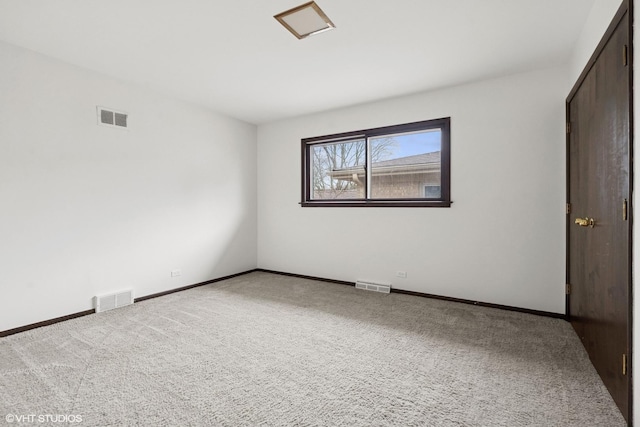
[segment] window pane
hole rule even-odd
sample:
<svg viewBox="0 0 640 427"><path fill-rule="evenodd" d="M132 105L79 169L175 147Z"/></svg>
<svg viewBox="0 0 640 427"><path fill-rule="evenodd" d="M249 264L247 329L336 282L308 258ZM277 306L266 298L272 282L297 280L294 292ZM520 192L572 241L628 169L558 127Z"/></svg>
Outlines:
<svg viewBox="0 0 640 427"><path fill-rule="evenodd" d="M313 200L334 199L365 199L365 154L366 144L364 139L353 141L312 145L310 149L312 157L311 191Z"/></svg>
<svg viewBox="0 0 640 427"><path fill-rule="evenodd" d="M370 198L375 199L440 199L442 133L440 129L423 131L370 138L371 173L370 178Z"/></svg>

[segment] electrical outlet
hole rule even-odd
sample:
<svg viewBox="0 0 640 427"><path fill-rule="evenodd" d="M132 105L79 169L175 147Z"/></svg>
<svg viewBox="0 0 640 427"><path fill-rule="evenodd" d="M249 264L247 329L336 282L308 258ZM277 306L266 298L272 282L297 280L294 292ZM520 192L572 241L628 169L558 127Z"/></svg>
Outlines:
<svg viewBox="0 0 640 427"><path fill-rule="evenodd" d="M397 271L396 274L397 277L400 278L407 278L407 272L405 271Z"/></svg>
<svg viewBox="0 0 640 427"><path fill-rule="evenodd" d="M171 273L171 277L174 277L181 276L181 270L177 269L176 270L172 270Z"/></svg>

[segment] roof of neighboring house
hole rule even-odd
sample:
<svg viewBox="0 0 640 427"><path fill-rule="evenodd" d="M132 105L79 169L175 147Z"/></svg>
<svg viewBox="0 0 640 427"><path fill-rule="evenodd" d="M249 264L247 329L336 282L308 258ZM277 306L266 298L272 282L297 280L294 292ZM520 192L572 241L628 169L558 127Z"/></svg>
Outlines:
<svg viewBox="0 0 640 427"><path fill-rule="evenodd" d="M440 150L435 152L426 153L415 155L409 156L373 163L372 166L375 167L399 166L406 165L422 164L435 163L440 163L441 159L441 154Z"/></svg>
<svg viewBox="0 0 640 427"><path fill-rule="evenodd" d="M410 174L433 172L440 172L441 154L440 150L435 152L426 153L377 162L372 164L373 175ZM333 178L347 180L354 180L353 175L364 174L364 166L356 166L348 168L331 170L330 174Z"/></svg>

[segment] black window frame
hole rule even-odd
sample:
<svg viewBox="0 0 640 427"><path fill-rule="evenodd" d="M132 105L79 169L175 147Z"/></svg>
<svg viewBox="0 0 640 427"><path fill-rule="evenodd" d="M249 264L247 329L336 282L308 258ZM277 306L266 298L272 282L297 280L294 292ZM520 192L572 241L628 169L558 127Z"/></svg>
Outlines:
<svg viewBox="0 0 640 427"><path fill-rule="evenodd" d="M302 182L301 207L450 207L452 203L451 196L450 166L451 162L450 147L450 117L382 127L322 136L301 139L302 157ZM395 134L440 129L441 133L441 197L437 199L411 198L383 199L367 198L368 192L365 185L365 199L332 199L312 200L311 195L311 148L315 145L330 143L346 142L357 139L363 139L367 142L369 138ZM370 171L365 167L366 178L368 183ZM365 149L368 150L368 142ZM368 159L368 153L364 156Z"/></svg>

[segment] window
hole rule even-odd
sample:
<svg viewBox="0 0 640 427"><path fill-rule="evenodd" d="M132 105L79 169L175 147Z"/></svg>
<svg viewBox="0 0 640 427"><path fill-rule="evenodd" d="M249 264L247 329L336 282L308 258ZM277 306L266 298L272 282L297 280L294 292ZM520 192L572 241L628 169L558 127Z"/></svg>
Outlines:
<svg viewBox="0 0 640 427"><path fill-rule="evenodd" d="M439 119L346 133L302 139L302 206L333 206L354 207L371 206L450 207L450 118Z"/></svg>

